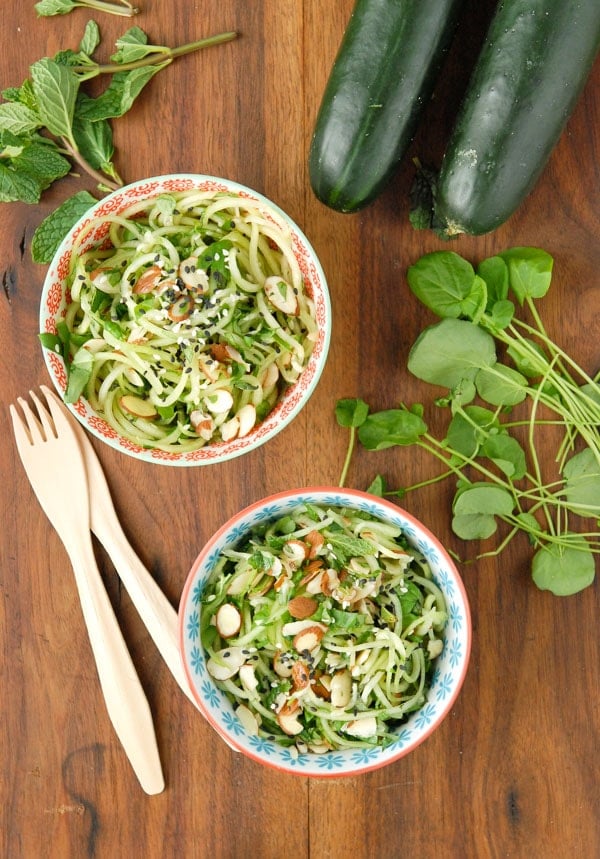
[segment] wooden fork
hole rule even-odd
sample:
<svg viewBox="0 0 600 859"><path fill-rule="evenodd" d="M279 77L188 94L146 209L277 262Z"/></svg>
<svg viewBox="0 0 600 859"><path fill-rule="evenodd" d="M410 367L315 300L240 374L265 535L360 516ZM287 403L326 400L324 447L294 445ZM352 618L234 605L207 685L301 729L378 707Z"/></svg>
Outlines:
<svg viewBox="0 0 600 859"><path fill-rule="evenodd" d="M164 781L150 708L99 573L91 542L89 496L84 461L71 426L52 398L47 398L48 410L34 392L29 393L38 415L23 398L18 398L21 414L12 403L10 408L17 448L24 467L39 502L60 537L71 560L83 613L109 717L143 789L149 794L159 794L164 788Z"/></svg>

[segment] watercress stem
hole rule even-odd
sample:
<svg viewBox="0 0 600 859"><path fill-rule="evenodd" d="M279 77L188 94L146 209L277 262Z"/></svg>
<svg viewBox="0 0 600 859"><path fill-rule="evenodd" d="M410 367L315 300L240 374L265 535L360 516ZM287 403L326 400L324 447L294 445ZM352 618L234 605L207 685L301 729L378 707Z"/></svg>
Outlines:
<svg viewBox="0 0 600 859"><path fill-rule="evenodd" d="M354 451L356 440L356 428L352 425L349 429L349 442L339 481L339 487L342 488L344 487Z"/></svg>

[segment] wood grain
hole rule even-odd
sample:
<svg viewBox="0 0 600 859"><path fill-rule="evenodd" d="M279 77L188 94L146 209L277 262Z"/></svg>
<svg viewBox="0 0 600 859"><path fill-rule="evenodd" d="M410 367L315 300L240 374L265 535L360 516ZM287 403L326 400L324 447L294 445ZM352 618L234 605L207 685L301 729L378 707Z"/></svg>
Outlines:
<svg viewBox="0 0 600 859"><path fill-rule="evenodd" d="M233 753L219 741L172 682L105 555L98 549L99 563L155 715L167 786L162 796L149 798L141 792L106 717L66 555L39 508L15 454L6 407L0 411L3 534L0 572L0 674L3 726L0 736L0 855L15 859L117 856L328 859L412 856L451 859L600 856L599 764L600 701L597 587L563 600L538 591L529 579L529 546L518 538L502 556L461 565L473 612L474 638L470 670L461 695L442 727L413 754L384 769L358 778L320 781L278 774ZM284 0L200 2L196 0L139 0L143 11L135 21L157 43L172 45L233 28L242 34L236 42L179 60L154 78L129 115L114 123L118 168L127 181L167 172L190 171L231 177L271 197L298 221L317 250L328 278L335 318L328 366L308 406L289 428L264 447L228 464L185 470L141 464L95 442L126 530L138 552L175 605L187 573L204 540L240 507L272 491L316 483L338 483L347 439L334 420L334 404L339 397L361 396L377 409L431 396L405 369L409 346L430 318L406 289L405 269L424 252L444 247L433 235L412 232L407 220L412 155L438 161L493 3L468 0L444 73L405 162L383 196L358 216L339 216L318 203L309 189L306 160L312 128L326 80L353 1ZM555 282L542 310L550 333L591 372L600 367L600 67L597 63L580 101L536 188L510 221L490 236L460 239L453 247L474 261L514 245L538 245L555 255ZM38 305L45 269L32 263L28 248L36 226L63 198L93 182L73 175L45 195L39 206L0 205L0 381L5 405L47 379L37 337ZM36 19L32 6L5 0L0 11L2 87L20 84L35 59L77 44L88 16L83 9L61 18ZM393 485L402 485L435 473L431 462L411 451L357 452L347 483L363 489L378 471ZM451 537L449 511L451 487L434 488L408 496L404 504L457 552L472 559L477 552ZM105 56L128 22L99 14Z"/></svg>

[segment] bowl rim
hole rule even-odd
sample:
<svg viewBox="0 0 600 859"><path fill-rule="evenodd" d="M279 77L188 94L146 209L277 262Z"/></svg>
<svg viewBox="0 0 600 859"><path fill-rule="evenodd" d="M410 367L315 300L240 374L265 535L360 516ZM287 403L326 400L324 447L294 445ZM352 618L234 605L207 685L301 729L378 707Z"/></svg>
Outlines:
<svg viewBox="0 0 600 859"><path fill-rule="evenodd" d="M75 404L65 405L90 433L109 446L140 461L182 467L210 465L228 461L258 448L284 430L302 410L312 395L323 373L331 341L332 317L331 299L325 274L316 251L304 232L290 215L268 197L248 186L228 178L205 174L185 172L159 175L135 181L116 189L97 201L75 223L61 242L47 270L41 292L39 308L39 330L43 333L51 331L67 306L61 262L69 258L73 238L86 229L98 215L110 213L115 200L124 199L121 208L143 197L140 192L148 190L147 199L172 191L214 186L215 193L222 191L238 194L270 210L284 221L291 231L294 251L315 302L318 326L318 337L306 367L297 380L286 389L273 409L247 436L227 442L209 444L190 452L166 452L130 443L93 410L82 395ZM52 382L61 398L66 386L65 362L52 350L42 345L43 358ZM52 293L60 290L60 301ZM48 309L52 298L52 309Z"/></svg>
<svg viewBox="0 0 600 859"><path fill-rule="evenodd" d="M182 662L191 692L200 712L219 736L234 750L267 767L296 775L327 778L354 776L381 768L400 759L417 748L439 727L451 710L462 688L469 666L472 643L472 619L469 600L464 583L455 563L439 540L420 519L392 502L361 490L324 485L316 485L273 493L251 503L232 516L216 530L201 549L191 567L183 587L178 612L178 640ZM232 546L251 526L249 521L253 514L280 503L292 503L311 497L317 504L319 497L338 498L341 506L355 506L383 510L396 521L402 520L420 532L423 540L433 547L449 571L452 582L450 589L456 589L464 620L460 627L463 648L460 658L458 674L454 678L451 690L433 721L412 741L392 754L380 749L377 758L342 770L330 770L317 764L325 755L308 754L301 757L315 759L315 765L301 767L291 758L287 767L285 762L275 761L239 741L234 731L227 732L215 717L197 688L195 678L187 657L187 629L194 590L202 566L218 554L215 549L232 531L236 536L225 543ZM422 709L409 716L409 721L417 718ZM241 531L237 523L244 523ZM260 521L265 521L268 517L260 517ZM338 752L326 753L336 756ZM328 504L337 504L331 499ZM211 570L202 577L207 578Z"/></svg>

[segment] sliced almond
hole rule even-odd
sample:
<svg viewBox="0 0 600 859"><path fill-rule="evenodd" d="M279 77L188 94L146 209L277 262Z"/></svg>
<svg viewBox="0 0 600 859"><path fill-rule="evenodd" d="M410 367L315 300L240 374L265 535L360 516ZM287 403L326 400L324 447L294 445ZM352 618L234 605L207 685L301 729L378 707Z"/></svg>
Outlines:
<svg viewBox="0 0 600 859"><path fill-rule="evenodd" d="M297 652L302 653L309 653L316 649L324 635L324 629L320 626L315 625L309 627L301 632L294 636L293 645Z"/></svg>
<svg viewBox="0 0 600 859"><path fill-rule="evenodd" d="M133 287L132 292L136 294L144 294L152 292L155 289L162 277L162 271L157 265L153 265L144 271Z"/></svg>
<svg viewBox="0 0 600 859"><path fill-rule="evenodd" d="M250 663L246 663L239 668L239 677L243 687L250 692L255 691L258 686L258 682L253 665Z"/></svg>
<svg viewBox="0 0 600 859"><path fill-rule="evenodd" d="M224 389L219 389L206 396L205 403L208 410L215 414L223 414L228 412L233 406L233 396L227 389L223 388Z"/></svg>
<svg viewBox="0 0 600 859"><path fill-rule="evenodd" d="M337 672L332 676L330 691L331 701L332 707L343 709L350 703L352 688L352 678L350 673L347 669Z"/></svg>
<svg viewBox="0 0 600 859"><path fill-rule="evenodd" d="M229 420L220 425L220 430L222 441L231 441L237 437L239 430L239 421L236 415Z"/></svg>
<svg viewBox="0 0 600 859"><path fill-rule="evenodd" d="M316 696L324 700L329 700L331 696L329 687L330 679L328 675L320 674L312 681L312 690Z"/></svg>
<svg viewBox="0 0 600 859"><path fill-rule="evenodd" d="M209 674L216 680L224 680L229 679L237 674L240 668L246 662L246 655L241 647L232 646L223 649L215 653L207 662L207 669Z"/></svg>
<svg viewBox="0 0 600 859"><path fill-rule="evenodd" d="M167 312L168 317L174 322L181 322L185 320L190 316L194 306L193 298L188 293L180 296L168 307Z"/></svg>
<svg viewBox="0 0 600 859"><path fill-rule="evenodd" d="M212 418L200 410L193 410L190 414L190 422L194 430L198 435L206 440L210 440L214 430L214 422Z"/></svg>
<svg viewBox="0 0 600 859"><path fill-rule="evenodd" d="M295 691L299 691L308 688L310 684L310 675L308 667L302 660L298 660L293 665L291 677L292 677L292 683Z"/></svg>
<svg viewBox="0 0 600 859"><path fill-rule="evenodd" d="M245 437L254 428L256 421L256 409L254 405L249 402L237 411L237 416L239 423L238 437Z"/></svg>
<svg viewBox="0 0 600 859"><path fill-rule="evenodd" d="M278 676L283 678L287 678L292 676L294 661L292 654L288 651L284 652L277 650L273 659L273 669Z"/></svg>
<svg viewBox="0 0 600 859"><path fill-rule="evenodd" d="M291 616L296 619L302 619L310 617L318 609L318 603L314 598L300 595L295 597L289 601L287 608Z"/></svg>
<svg viewBox="0 0 600 859"><path fill-rule="evenodd" d="M215 381L218 379L219 369L219 362L210 357L201 355L198 360L200 369L209 381Z"/></svg>
<svg viewBox="0 0 600 859"><path fill-rule="evenodd" d="M270 363L259 377L259 381L263 390L268 392L274 388L279 378L279 370L275 362Z"/></svg>
<svg viewBox="0 0 600 859"><path fill-rule="evenodd" d="M309 546L309 558L314 559L325 542L325 539L321 531L316 530L312 530L304 537Z"/></svg>
<svg viewBox="0 0 600 859"><path fill-rule="evenodd" d="M270 276L265 280L264 287L264 292L272 306L276 309L288 315L298 315L299 307L297 296L292 286L282 278L277 276Z"/></svg>
<svg viewBox="0 0 600 859"><path fill-rule="evenodd" d="M304 729L298 718L301 712L300 708L296 701L292 701L283 705L276 715L277 721L280 727L287 735L294 736L300 733Z"/></svg>
<svg viewBox="0 0 600 859"><path fill-rule="evenodd" d="M301 620L296 620L284 624L282 628L282 632L285 637L296 636L297 634L315 626L319 627L323 633L327 630L327 626L310 619L305 619Z"/></svg>
<svg viewBox="0 0 600 859"><path fill-rule="evenodd" d="M229 603L223 603L219 608L216 614L216 628L221 637L226 639L235 636L239 632L241 625L241 615L237 607Z"/></svg>
<svg viewBox="0 0 600 859"><path fill-rule="evenodd" d="M103 268L99 268L90 273L90 279L96 288L103 292L109 293L114 292L114 288L108 278L107 270Z"/></svg>
<svg viewBox="0 0 600 859"><path fill-rule="evenodd" d="M153 419L157 417L158 413L155 407L149 400L138 397L134 395L124 395L119 398L119 404L123 410L134 416L149 419Z"/></svg>
<svg viewBox="0 0 600 859"><path fill-rule="evenodd" d="M190 256L182 261L179 265L178 270L178 276L183 283L188 289L193 290L197 293L201 294L208 288L208 276L205 270L197 267L198 258L195 256Z"/></svg>
<svg viewBox="0 0 600 859"><path fill-rule="evenodd" d="M377 721L375 716L369 716L361 719L355 719L347 723L343 728L344 732L352 736L362 738L367 738L375 736L377 733Z"/></svg>
<svg viewBox="0 0 600 859"><path fill-rule="evenodd" d="M300 540L294 539L287 541L282 548L283 555L293 568L298 569L308 556L308 548L306 544Z"/></svg>
<svg viewBox="0 0 600 859"><path fill-rule="evenodd" d="M246 706L241 704L236 708L235 713L247 733L254 736L258 735L259 729L259 724L257 716Z"/></svg>

